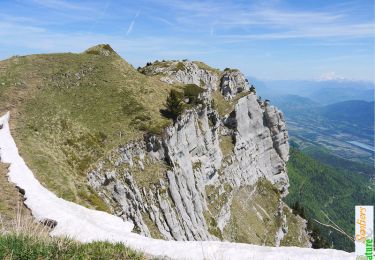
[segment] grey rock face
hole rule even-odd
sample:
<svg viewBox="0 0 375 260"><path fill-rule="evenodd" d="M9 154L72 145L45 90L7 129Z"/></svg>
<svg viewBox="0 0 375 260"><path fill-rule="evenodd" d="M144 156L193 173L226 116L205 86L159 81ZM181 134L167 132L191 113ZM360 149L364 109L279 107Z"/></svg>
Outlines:
<svg viewBox="0 0 375 260"><path fill-rule="evenodd" d="M240 71L236 70L227 70L229 71L224 71L224 72L221 78L220 89L220 90L222 94L226 99L230 99L234 97L235 95L248 89L249 89L249 85L247 80L243 74Z"/></svg>
<svg viewBox="0 0 375 260"><path fill-rule="evenodd" d="M282 113L273 107L258 101L256 95L251 93L239 99L232 112L222 119L210 105L185 111L175 124L166 128L162 136L145 136L144 140L129 144L114 151L108 159L99 162L96 168L89 173L88 178L89 183L111 208L113 212L127 220L132 220L141 234L167 239L184 240L214 240L220 238L231 218L232 202L234 192L242 187L254 185L260 180L266 180L278 189L281 196L286 196L289 183L286 168L289 150L287 131ZM173 72L168 77L168 81L174 82L195 83L203 78L207 89L215 89L214 85L218 84L217 78L199 71L194 63L184 62L187 68L185 72ZM241 73L231 72L221 82L220 88L224 96L231 98L248 85ZM275 242L279 245L287 229L286 222L282 221L279 231L275 234Z"/></svg>
<svg viewBox="0 0 375 260"><path fill-rule="evenodd" d="M246 184L251 185L255 183L260 177L264 177L277 187L283 195L286 195L289 184L285 163L288 158L289 149L288 140L288 135L286 130L285 123L280 116L281 113L275 107L268 107L262 108L254 94L251 94L239 100L235 108L234 118L231 120L235 122L236 128L235 136L236 138L235 155L233 159L238 163L232 163L227 170L231 172L230 176L236 176L235 181L241 180ZM279 121L281 123L276 125Z"/></svg>
<svg viewBox="0 0 375 260"><path fill-rule="evenodd" d="M150 66L150 68L146 67L144 71L146 75L162 75L160 80L169 84L179 83L186 84L195 84L206 88L209 90L216 90L219 82L219 73L213 70L209 70L201 68L195 63L191 61L170 61L166 67L165 63L163 66L159 66L156 64Z"/></svg>

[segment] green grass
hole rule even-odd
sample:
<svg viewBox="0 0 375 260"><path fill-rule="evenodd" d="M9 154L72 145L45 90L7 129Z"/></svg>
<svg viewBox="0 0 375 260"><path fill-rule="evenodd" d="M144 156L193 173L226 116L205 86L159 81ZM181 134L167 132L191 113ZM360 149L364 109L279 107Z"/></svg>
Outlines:
<svg viewBox="0 0 375 260"><path fill-rule="evenodd" d="M218 111L218 112L220 116L224 116L228 114L233 111L238 100L243 97L249 94L250 93L249 91L245 91L237 94L236 97L230 100L225 100L223 96L220 92L220 90L217 90L212 93L213 99L213 108Z"/></svg>
<svg viewBox="0 0 375 260"><path fill-rule="evenodd" d="M288 173L290 181L289 194L285 200L290 205L297 201L304 207L306 216L313 222L313 218L324 223L329 222L322 212L327 214L330 218L348 234L354 236L354 213L355 205L370 205L374 203L375 199L375 188L374 183L370 181L368 176L349 171L341 170L322 163L307 156L295 149L291 149L288 165ZM353 251L355 245L348 239L335 231L319 225L323 238L332 242L334 248L349 251Z"/></svg>
<svg viewBox="0 0 375 260"><path fill-rule="evenodd" d="M205 70L212 73L217 74L218 76L222 73L221 72L219 69L210 67L210 66L200 61L193 61L193 63L195 63L198 67L200 69Z"/></svg>
<svg viewBox="0 0 375 260"><path fill-rule="evenodd" d="M233 111L234 107L233 105L226 101L222 95L219 90L217 90L211 94L213 94L213 108L218 111L218 112L220 116L224 116L227 114L228 114Z"/></svg>
<svg viewBox="0 0 375 260"><path fill-rule="evenodd" d="M137 260L146 259L144 255L126 247L122 243L113 244L106 242L94 242L86 244L82 244L69 239L43 237L39 237L23 234L2 234L0 237L0 259L71 259L128 259Z"/></svg>

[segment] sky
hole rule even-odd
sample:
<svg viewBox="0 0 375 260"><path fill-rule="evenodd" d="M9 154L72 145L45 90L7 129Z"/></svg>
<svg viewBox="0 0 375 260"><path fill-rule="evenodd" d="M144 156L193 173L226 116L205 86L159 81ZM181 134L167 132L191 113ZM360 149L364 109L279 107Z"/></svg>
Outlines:
<svg viewBox="0 0 375 260"><path fill-rule="evenodd" d="M265 80L330 80L341 79L375 81L375 20L374 0L238 0L234 1L204 0L139 0L135 1L95 0L88 1L58 0L0 0L0 60L15 55L23 55L35 53L80 52L98 43L108 43L125 59L135 67L144 66L147 62L156 60L179 59L200 60L214 67L222 69L228 67L240 69L247 76Z"/></svg>

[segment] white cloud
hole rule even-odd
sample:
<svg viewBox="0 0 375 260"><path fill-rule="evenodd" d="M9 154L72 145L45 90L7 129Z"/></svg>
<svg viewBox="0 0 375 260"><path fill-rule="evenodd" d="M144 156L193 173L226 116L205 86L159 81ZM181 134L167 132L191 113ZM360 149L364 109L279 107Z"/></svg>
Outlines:
<svg viewBox="0 0 375 260"><path fill-rule="evenodd" d="M336 38L334 37L350 38L373 37L374 33L375 25L371 23L366 24L346 25L331 25L323 27L317 27L319 26L311 27L305 27L297 28L294 30L286 30L269 33L231 34L222 35L218 36L225 39L240 40L271 40L286 39L305 38L303 39L312 38Z"/></svg>
<svg viewBox="0 0 375 260"><path fill-rule="evenodd" d="M21 49L22 51L18 53L13 53L10 55L25 55L37 52L40 53L63 52L81 52L94 45L101 43L109 43L117 51L126 55L125 60L129 54L133 55L137 52L141 59L137 58L143 64L143 59L154 57L163 58L189 57L192 55L205 54L219 51L216 49L209 48L198 39L182 40L176 36L141 36L131 39L125 38L122 34L114 35L109 35L102 33L60 33L52 32L45 28L41 27L26 26L15 23L2 23L0 20L0 46L12 46L13 49ZM8 58L5 56L0 59ZM146 57L143 56L146 52Z"/></svg>
<svg viewBox="0 0 375 260"><path fill-rule="evenodd" d="M322 74L321 75L318 79L318 81L330 81L341 80L345 80L346 78L342 76L339 75L338 76L336 72L332 71L328 72L326 72Z"/></svg>
<svg viewBox="0 0 375 260"><path fill-rule="evenodd" d="M265 5L256 1L255 4L237 4L230 2L204 1L192 1L186 2L178 0L166 0L161 3L173 9L175 14L175 21L181 25L188 26L192 29L210 31L210 24L215 23L215 35L221 37L238 41L243 40L272 40L298 38L320 38L343 37L347 38L370 37L374 34L375 26L373 22L359 22L354 19L349 9L340 8L321 11L311 11L293 10L289 8L281 7L278 1Z"/></svg>

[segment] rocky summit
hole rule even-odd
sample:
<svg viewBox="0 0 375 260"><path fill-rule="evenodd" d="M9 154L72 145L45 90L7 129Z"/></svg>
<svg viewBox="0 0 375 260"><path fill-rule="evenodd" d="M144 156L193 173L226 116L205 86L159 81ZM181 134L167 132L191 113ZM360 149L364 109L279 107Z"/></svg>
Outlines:
<svg viewBox="0 0 375 260"><path fill-rule="evenodd" d="M148 135L141 141L122 146L109 157L99 162L97 168L89 173L89 183L112 208L119 215L134 221L142 234L166 239L191 240L223 239L233 241L272 245L288 244L309 246L308 237L305 231L305 221L291 213L289 208L282 201L282 197L286 195L289 185L286 167L289 152L288 137L283 114L276 108L261 100L253 93L248 92L250 87L242 72L235 70L221 71L203 67L201 63L188 61L155 62L139 70L149 76L158 76L160 80L170 84L195 84L205 89L205 106L199 106L188 110L172 125L166 128L161 136ZM212 102L218 91L228 103L242 93L241 97L233 102L233 110L221 117Z"/></svg>
<svg viewBox="0 0 375 260"><path fill-rule="evenodd" d="M156 61L136 70L113 51L109 45L97 45L80 54L60 54L19 56L0 62L0 83L4 83L0 93L0 112L10 111L16 115L10 126L21 153L29 167L43 184L61 197L89 207L106 211L133 222L136 231L146 236L170 240L224 240L262 245L311 247L310 239L306 229L306 221L293 213L282 199L288 192L289 181L286 166L289 152L288 137L285 120L281 111L258 97L255 90L239 70L228 68L222 71L196 61ZM181 96L181 111L176 118L165 116L166 102L173 90Z"/></svg>

